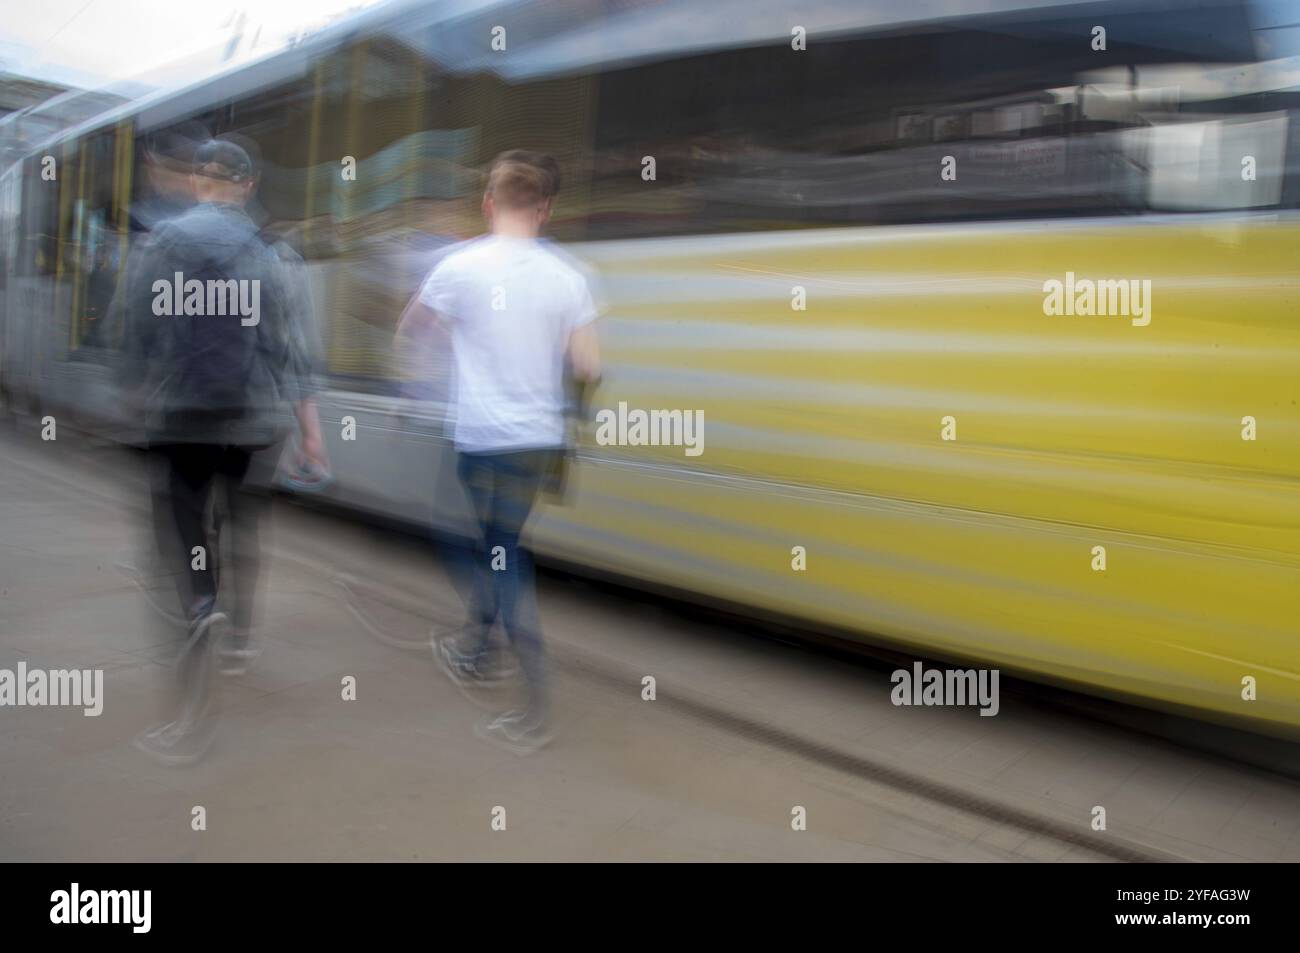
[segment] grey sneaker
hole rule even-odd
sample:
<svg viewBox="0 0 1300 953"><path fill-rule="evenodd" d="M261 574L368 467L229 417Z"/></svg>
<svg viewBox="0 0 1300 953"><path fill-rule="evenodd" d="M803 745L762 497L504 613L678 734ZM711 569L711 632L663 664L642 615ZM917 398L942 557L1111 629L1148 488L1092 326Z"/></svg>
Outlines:
<svg viewBox="0 0 1300 953"><path fill-rule="evenodd" d="M211 646L223 644L229 638L230 624L226 613L213 610L213 600L206 600L191 613L187 639L179 653L179 657L182 661L190 651L211 651Z"/></svg>
<svg viewBox="0 0 1300 953"><path fill-rule="evenodd" d="M521 756L530 754L553 741L553 735L545 723L530 718L525 711L510 711L479 723L476 727L476 734L482 738Z"/></svg>
<svg viewBox="0 0 1300 953"><path fill-rule="evenodd" d="M473 666L476 673L474 677L477 685L492 686L515 679L520 675L521 669L513 652L494 638ZM434 649L435 658L441 659L442 650L439 646L445 644L454 664L460 665L470 661L469 655L459 649L461 645L478 641L481 635L475 631L478 627L466 623L453 627L438 624L430 630L430 643Z"/></svg>
<svg viewBox="0 0 1300 953"><path fill-rule="evenodd" d="M435 660L464 697L474 705L486 711L501 711L500 693L508 676L504 676L496 666L478 665L457 648L459 640L455 635L433 640L432 647Z"/></svg>
<svg viewBox="0 0 1300 953"><path fill-rule="evenodd" d="M133 746L160 764L170 767L190 766L201 760L211 747L216 733L211 730L200 730L192 723L187 724L177 719L141 733L132 742Z"/></svg>
<svg viewBox="0 0 1300 953"><path fill-rule="evenodd" d="M457 635L446 635L432 639L431 646L435 660L445 673L462 692L471 692L486 685L483 675L471 660L457 649Z"/></svg>
<svg viewBox="0 0 1300 953"><path fill-rule="evenodd" d="M219 649L220 662L218 671L223 675L238 676L246 674L253 662L261 656L264 647L260 642L256 643L249 634L232 630Z"/></svg>

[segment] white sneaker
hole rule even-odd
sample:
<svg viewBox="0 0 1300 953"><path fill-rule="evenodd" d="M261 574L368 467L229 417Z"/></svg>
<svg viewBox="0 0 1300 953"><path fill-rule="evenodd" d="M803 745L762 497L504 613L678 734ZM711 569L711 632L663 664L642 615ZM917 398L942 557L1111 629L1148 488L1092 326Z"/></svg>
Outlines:
<svg viewBox="0 0 1300 953"><path fill-rule="evenodd" d="M545 724L530 724L527 713L522 711L511 711L479 723L476 727L476 734L482 738L521 756L529 754L549 744L553 739L553 734Z"/></svg>
<svg viewBox="0 0 1300 953"><path fill-rule="evenodd" d="M262 655L265 647L260 640L254 641L251 635L245 634L241 636L236 632L232 631L219 648L220 663L219 671L222 675L237 676L246 674L251 665Z"/></svg>
<svg viewBox="0 0 1300 953"><path fill-rule="evenodd" d="M133 746L159 763L171 767L191 766L201 760L211 747L214 739L214 732L197 730L193 725L187 727L178 719L138 734L133 740Z"/></svg>

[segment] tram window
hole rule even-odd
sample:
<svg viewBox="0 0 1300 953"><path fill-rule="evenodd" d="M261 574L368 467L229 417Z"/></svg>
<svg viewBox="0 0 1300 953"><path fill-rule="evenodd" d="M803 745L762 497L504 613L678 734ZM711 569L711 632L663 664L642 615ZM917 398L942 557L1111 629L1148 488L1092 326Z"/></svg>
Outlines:
<svg viewBox="0 0 1300 953"><path fill-rule="evenodd" d="M119 197L120 184L117 150L117 130L109 130L66 145L59 167L55 253L52 269L60 278L55 300L56 318L72 352L89 349L83 358L94 359L93 351L101 351L115 345L105 320L124 256L121 238L126 216Z"/></svg>
<svg viewBox="0 0 1300 953"><path fill-rule="evenodd" d="M1279 202L1279 207L1289 209L1300 208L1300 110L1292 110L1288 115L1288 140L1285 147L1284 165L1282 180L1282 190Z"/></svg>
<svg viewBox="0 0 1300 953"><path fill-rule="evenodd" d="M790 56L785 48L758 48L718 53L612 72L602 78L592 232L602 237L952 219L957 217L1089 213L1108 208L1123 209L1133 193L1127 181L1088 181L1089 195L1070 176L1070 167L1111 168L1090 155L1114 142L1074 140L1080 114L1069 94L1057 93L1073 77L1011 37L977 40L1004 48L1009 61L1027 57L1027 65L989 75L986 62L949 65L948 54L962 47L962 34L923 34L823 42L815 57ZM655 179L647 184L638 173L645 155L655 157ZM956 157L957 178L940 178L945 156ZM969 91L963 100L954 100L952 89Z"/></svg>
<svg viewBox="0 0 1300 953"><path fill-rule="evenodd" d="M22 200L21 181L22 165L16 164L0 174L0 288L5 288L11 270L18 272L21 268L19 252L19 230Z"/></svg>
<svg viewBox="0 0 1300 953"><path fill-rule="evenodd" d="M265 162L260 201L273 218L272 228L299 246L312 271L328 374L347 388L385 394L398 392L400 366L392 347L396 321L441 248L481 232L481 170L494 155L509 148L534 148L557 156L565 183L553 230L562 239L580 237L584 229L594 82L588 77L567 77L511 85L487 70L448 75L434 58L405 43L375 35L315 62L289 108L270 99L239 105L240 130L260 140Z"/></svg>
<svg viewBox="0 0 1300 953"><path fill-rule="evenodd" d="M25 250L19 257L21 267L28 275L54 275L57 252L58 212L58 187L56 183L45 183L47 187L25 189L24 217L21 239L25 244ZM28 161L24 174L26 182L41 181L39 159L34 158Z"/></svg>
<svg viewBox="0 0 1300 953"><path fill-rule="evenodd" d="M1149 128L1152 100L1132 95L1132 85L1149 63L1160 76L1198 76L1197 57L1230 73L1228 57L1250 55L1239 39L1250 34L1232 11L1209 7L1188 13L1184 47L1149 42L1160 35L1149 15L1135 11L1113 35L1131 37L1130 44L1111 48L1105 77L1071 39L1079 21L952 23L922 31L822 39L805 54L792 55L787 45L718 51L609 71L601 76L591 236L613 238L820 226L1140 213L1160 207L1259 207L1276 201L1277 178L1218 196L1221 206L1193 198L1170 177L1148 182L1151 166L1134 160L1126 130ZM1275 156L1275 123L1265 131L1223 127L1211 135L1225 140L1215 149L1234 149L1240 136L1263 136L1259 149ZM1187 122L1186 109L1174 99L1167 122ZM645 156L655 157L655 179L648 182L640 175ZM955 177L944 179L939 173L948 156L955 160ZM1205 197L1213 190L1203 183L1194 187Z"/></svg>
<svg viewBox="0 0 1300 953"><path fill-rule="evenodd" d="M1281 201L1288 123L1286 112L1252 117L1236 117L1189 122L1162 123L1140 131L1149 158L1148 197L1151 208L1173 210L1207 210L1273 207Z"/></svg>
<svg viewBox="0 0 1300 953"><path fill-rule="evenodd" d="M392 341L396 324L433 248L460 235L469 225L477 174L473 167L478 147L475 129L452 114L446 78L433 62L400 43L372 37L317 62L311 73L308 98L293 124L263 146L270 157L263 186L268 208L288 205L287 195L301 196L301 253L316 268L313 282L327 373L338 386L370 393L393 394L400 388Z"/></svg>

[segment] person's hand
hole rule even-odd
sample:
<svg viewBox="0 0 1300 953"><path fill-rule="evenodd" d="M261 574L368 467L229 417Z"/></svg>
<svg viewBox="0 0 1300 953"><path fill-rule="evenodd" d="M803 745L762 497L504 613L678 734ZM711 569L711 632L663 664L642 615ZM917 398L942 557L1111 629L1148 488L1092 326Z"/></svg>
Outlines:
<svg viewBox="0 0 1300 953"><path fill-rule="evenodd" d="M323 473L329 471L329 462L323 439L318 431L302 434L299 444L296 464L299 470L304 470L310 467Z"/></svg>

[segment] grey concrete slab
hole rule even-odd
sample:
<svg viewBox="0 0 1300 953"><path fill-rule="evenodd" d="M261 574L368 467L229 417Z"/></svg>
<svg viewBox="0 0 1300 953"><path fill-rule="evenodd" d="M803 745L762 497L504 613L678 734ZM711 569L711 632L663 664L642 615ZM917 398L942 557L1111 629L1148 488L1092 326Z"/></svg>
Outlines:
<svg viewBox="0 0 1300 953"><path fill-rule="evenodd" d="M0 434L7 476L0 491L0 667L100 668L106 681L105 712L99 719L57 708L0 708L0 860L68 860L798 860L1070 862L1108 860L1107 844L1124 842L1195 859L1300 860L1300 803L1296 783L1057 711L1011 704L993 719L966 709L893 707L888 672L737 632L723 622L555 577L543 577L539 597L555 668L557 731L553 745L525 759L488 745L473 730L488 714L465 699L440 673L425 645L431 625L456 619L459 601L432 546L277 501L267 535L260 617L268 648L248 676L220 681L221 720L214 747L200 763L180 770L158 766L130 747L132 737L167 714L177 633L119 568L148 540L148 498L137 458L69 440L56 449L8 431ZM367 618L411 650L383 643L352 614L338 574L352 578ZM1090 809L1106 806L1108 831L1091 832ZM642 676L657 678L657 700L641 699ZM356 679L356 700L343 699L342 678ZM206 830L192 829L194 807L206 810ZM791 828L794 808L806 810L806 830ZM493 809L505 808L506 830L493 830ZM1044 819L1049 831L1026 829L1023 816Z"/></svg>

